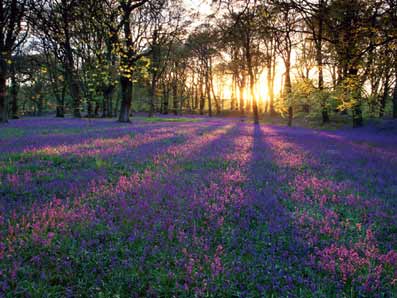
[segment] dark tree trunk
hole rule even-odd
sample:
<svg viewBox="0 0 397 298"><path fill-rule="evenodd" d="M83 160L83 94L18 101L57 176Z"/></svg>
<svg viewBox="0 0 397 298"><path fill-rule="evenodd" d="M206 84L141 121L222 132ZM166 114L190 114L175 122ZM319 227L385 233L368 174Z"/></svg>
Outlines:
<svg viewBox="0 0 397 298"><path fill-rule="evenodd" d="M211 88L211 92L215 102L216 113L218 116L221 112L221 106L219 100L216 95L214 89L213 81L212 78L212 74L211 76L211 83L210 81Z"/></svg>
<svg viewBox="0 0 397 298"><path fill-rule="evenodd" d="M42 96L40 95L37 102L37 116L42 116L43 114L43 107L44 105L43 100L44 100Z"/></svg>
<svg viewBox="0 0 397 298"><path fill-rule="evenodd" d="M352 113L353 127L355 128L363 126L363 118L361 106L361 95L359 90L360 86L355 86L353 92L353 99L355 102L352 108ZM357 76L358 72L358 69L354 67L351 67L348 72L349 76L357 81L358 80Z"/></svg>
<svg viewBox="0 0 397 298"><path fill-rule="evenodd" d="M316 41L316 56L318 71L318 88L321 94L322 121L323 123L327 123L330 121L327 106L327 97L323 96L322 92L324 88L323 67L323 55L322 51L323 35L323 21L324 23L323 14L323 9L322 5L323 3L324 2L320 1L321 5L320 9L320 13L318 17L318 35Z"/></svg>
<svg viewBox="0 0 397 298"><path fill-rule="evenodd" d="M233 74L232 79L232 86L231 103L231 109L232 111L236 110L236 76L237 75Z"/></svg>
<svg viewBox="0 0 397 298"><path fill-rule="evenodd" d="M240 114L243 116L245 113L245 102L244 98L245 88L246 83L244 74L242 74L242 78L240 82L239 83L239 92L240 110Z"/></svg>
<svg viewBox="0 0 397 298"><path fill-rule="evenodd" d="M119 122L130 122L130 120L129 116L131 107L132 97L132 83L130 79L124 76L120 76L121 94L121 102L119 118Z"/></svg>
<svg viewBox="0 0 397 298"><path fill-rule="evenodd" d="M64 116L64 111L62 106L58 105L57 104L56 111L56 117L59 118L63 118Z"/></svg>
<svg viewBox="0 0 397 298"><path fill-rule="evenodd" d="M107 99L106 97L108 111L107 116L108 117L110 118L114 116L117 112L114 108L113 105L113 97L114 91L115 89L113 85L111 88L111 92L108 94ZM117 107L116 108L117 110Z"/></svg>
<svg viewBox="0 0 397 298"><path fill-rule="evenodd" d="M393 93L393 118L397 118L397 79L396 80ZM397 73L396 72L396 76L397 78Z"/></svg>
<svg viewBox="0 0 397 298"><path fill-rule="evenodd" d="M219 100L216 96L214 89L213 79L212 68L212 60L210 57L209 64L209 71L210 85L212 96L214 100L215 103L216 113L218 116L221 112L221 107L219 101Z"/></svg>
<svg viewBox="0 0 397 298"><path fill-rule="evenodd" d="M196 85L194 91L194 97L193 110L196 111L199 105L199 94L198 85Z"/></svg>
<svg viewBox="0 0 397 298"><path fill-rule="evenodd" d="M99 115L100 106L98 102L95 102L94 117L98 117Z"/></svg>
<svg viewBox="0 0 397 298"><path fill-rule="evenodd" d="M290 127L292 126L293 114L293 110L292 106L289 106L288 109L288 126Z"/></svg>
<svg viewBox="0 0 397 298"><path fill-rule="evenodd" d="M200 85L200 98L199 111L200 115L204 115L205 101L205 89L206 91L203 80L201 80Z"/></svg>
<svg viewBox="0 0 397 298"><path fill-rule="evenodd" d="M132 91L133 85L131 80L132 76L132 68L137 60L136 54L134 50L134 44L131 29L130 15L132 10L131 9L131 1L122 1L121 8L123 12L123 27L125 42L124 48L125 46L124 54L121 60L123 67L127 69L127 74L122 74L120 77L121 97L121 101L119 118L119 122L130 122L129 116L131 108L132 100Z"/></svg>
<svg viewBox="0 0 397 298"><path fill-rule="evenodd" d="M205 101L205 96L202 94L200 97L200 106L199 113L200 115L204 115Z"/></svg>
<svg viewBox="0 0 397 298"><path fill-rule="evenodd" d="M292 90L292 86L290 74L290 53L288 53L287 56L287 60L285 63L285 70L286 68L285 75L285 80L284 85L285 83L284 89L285 99L289 100L288 101L288 126L292 126L293 116L293 108L290 97L289 99L288 97L289 97Z"/></svg>
<svg viewBox="0 0 397 298"><path fill-rule="evenodd" d="M380 118L384 117L386 104L386 101L389 94L390 85L389 87L390 76L390 72L387 72L385 79L384 85L383 94L381 98L380 105L379 116Z"/></svg>
<svg viewBox="0 0 397 298"><path fill-rule="evenodd" d="M290 97L288 98L290 95L292 88L291 80L290 75L290 64L289 59L288 62L284 64L286 69L285 76L285 86L284 90L286 99L287 97L288 103L288 126L290 127L292 126L293 116L293 108ZM290 57L290 53L289 52L288 57Z"/></svg>
<svg viewBox="0 0 397 298"><path fill-rule="evenodd" d="M76 80L74 76L73 63L73 59L72 57L67 60L71 59L71 61L68 61L65 66L65 77L68 84L70 90L70 94L73 100L73 116L77 118L81 117L80 105L81 101L80 88L79 84Z"/></svg>
<svg viewBox="0 0 397 298"><path fill-rule="evenodd" d="M11 96L12 100L11 107L12 119L18 119L18 90L19 88L15 73L14 71L11 78Z"/></svg>
<svg viewBox="0 0 397 298"><path fill-rule="evenodd" d="M149 93L150 100L150 104L148 116L151 117L153 117L155 110L156 90L157 85L157 81L155 75L153 75L151 82L151 87Z"/></svg>
<svg viewBox="0 0 397 298"><path fill-rule="evenodd" d="M65 85L62 87L61 96L59 96L59 94L56 89L55 91L55 95L57 100L56 107L56 117L63 118L64 116L65 111L64 106L64 102L66 90L66 86Z"/></svg>
<svg viewBox="0 0 397 298"><path fill-rule="evenodd" d="M8 104L7 99L6 84L7 68L6 63L0 56L0 107L0 123L3 122L8 122Z"/></svg>
<svg viewBox="0 0 397 298"><path fill-rule="evenodd" d="M108 114L108 112L107 101L105 92L103 92L102 108L102 118L106 118Z"/></svg>
<svg viewBox="0 0 397 298"><path fill-rule="evenodd" d="M75 68L74 64L73 51L70 44L70 38L68 29L65 26L65 55L66 53L65 62L65 77L70 89L70 94L73 100L73 116L77 118L81 117L80 105L81 103L81 92L79 83L75 77L75 73L74 72Z"/></svg>
<svg viewBox="0 0 397 298"><path fill-rule="evenodd" d="M87 117L89 118L93 118L94 116L94 111L93 104L92 100L88 99L87 106Z"/></svg>
<svg viewBox="0 0 397 298"><path fill-rule="evenodd" d="M356 104L353 108L352 112L353 116L353 127L355 128L363 126L363 120L361 106L360 104Z"/></svg>
<svg viewBox="0 0 397 298"><path fill-rule="evenodd" d="M172 93L173 103L173 107L172 107L174 115L178 115L179 107L178 89L178 87L176 79L175 78L172 84Z"/></svg>
<svg viewBox="0 0 397 298"><path fill-rule="evenodd" d="M274 82L274 73L272 72L273 68L272 57L270 57L269 60L267 67L267 78L268 94L269 98L268 105L269 114L272 116L276 115L275 114L274 105L274 90L273 86Z"/></svg>
<svg viewBox="0 0 397 298"><path fill-rule="evenodd" d="M322 43L321 39L318 41L317 50L316 48L317 53L316 53L318 68L318 88L321 93L320 94L321 98L322 118L322 122L327 124L330 120L328 111L327 106L327 99L322 92L324 88L323 67Z"/></svg>
<svg viewBox="0 0 397 298"><path fill-rule="evenodd" d="M169 111L169 91L167 86L165 85L167 84L163 84L163 99L162 110L162 114L167 115Z"/></svg>
<svg viewBox="0 0 397 298"><path fill-rule="evenodd" d="M255 124L259 124L259 119L258 106L256 97L255 92L255 78L252 65L252 61L249 49L247 47L246 51L247 51L246 57L247 55L247 63L250 80L250 90L252 101L252 107L254 115L254 122Z"/></svg>
<svg viewBox="0 0 397 298"><path fill-rule="evenodd" d="M108 85L110 86L105 87L103 91L102 117L104 118L107 117L112 117L113 113L112 108L112 102L114 91L114 86L112 85Z"/></svg>
<svg viewBox="0 0 397 298"><path fill-rule="evenodd" d="M209 117L212 117L212 105L211 94L210 87L209 76L208 69L207 67L206 74L206 93L208 100L208 113Z"/></svg>

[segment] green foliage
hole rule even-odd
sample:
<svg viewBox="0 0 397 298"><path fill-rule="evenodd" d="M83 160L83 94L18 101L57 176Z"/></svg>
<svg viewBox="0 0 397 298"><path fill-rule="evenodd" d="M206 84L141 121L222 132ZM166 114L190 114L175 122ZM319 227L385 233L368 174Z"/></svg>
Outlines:
<svg viewBox="0 0 397 298"><path fill-rule="evenodd" d="M337 86L335 90L332 94L332 98L338 103L337 109L341 111L351 110L356 105L361 103L362 99L362 94L365 90L357 77L352 77L350 78L346 78L342 83Z"/></svg>

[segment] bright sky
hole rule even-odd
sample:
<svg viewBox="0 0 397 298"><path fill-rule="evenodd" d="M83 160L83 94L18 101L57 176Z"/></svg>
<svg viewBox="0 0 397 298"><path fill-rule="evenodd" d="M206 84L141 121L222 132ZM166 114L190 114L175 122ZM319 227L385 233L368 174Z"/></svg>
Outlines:
<svg viewBox="0 0 397 298"><path fill-rule="evenodd" d="M199 14L203 17L204 17L210 14L212 10L211 7L211 0L183 0L184 3L187 8L195 12L201 13Z"/></svg>

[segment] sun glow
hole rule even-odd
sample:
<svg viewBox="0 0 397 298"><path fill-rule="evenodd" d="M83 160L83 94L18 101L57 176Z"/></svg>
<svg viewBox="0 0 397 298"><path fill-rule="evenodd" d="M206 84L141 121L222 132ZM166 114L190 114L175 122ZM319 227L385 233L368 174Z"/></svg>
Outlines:
<svg viewBox="0 0 397 298"><path fill-rule="evenodd" d="M225 107L226 109L230 103L231 105L231 100L234 96L239 103L240 95L240 89L233 86L232 78L229 74L225 76L219 76L214 79L214 90L216 95L222 100L227 102ZM254 90L256 99L259 107L263 109L267 104L270 98L268 87L267 73L264 70L259 76L255 84ZM246 106L252 106L252 98L250 89L248 81L243 93L243 98ZM276 96L280 93L282 84L282 76L276 76L274 83L274 95Z"/></svg>

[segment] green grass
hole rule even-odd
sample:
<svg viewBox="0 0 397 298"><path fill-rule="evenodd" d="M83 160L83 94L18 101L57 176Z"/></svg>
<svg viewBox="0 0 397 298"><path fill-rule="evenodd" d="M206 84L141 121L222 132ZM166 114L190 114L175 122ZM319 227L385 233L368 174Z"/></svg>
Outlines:
<svg viewBox="0 0 397 298"><path fill-rule="evenodd" d="M26 133L22 130L24 129L16 128L3 127L1 128L0 129L0 140L3 139L5 139L19 137L23 136Z"/></svg>

